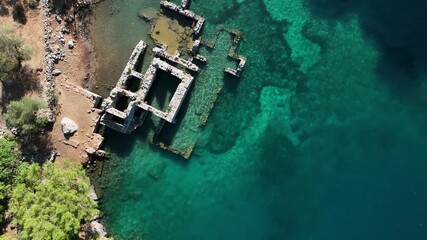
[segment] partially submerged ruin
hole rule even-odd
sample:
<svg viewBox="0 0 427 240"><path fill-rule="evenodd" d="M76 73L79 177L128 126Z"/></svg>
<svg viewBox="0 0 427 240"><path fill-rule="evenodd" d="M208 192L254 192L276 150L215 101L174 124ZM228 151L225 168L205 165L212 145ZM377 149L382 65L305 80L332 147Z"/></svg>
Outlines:
<svg viewBox="0 0 427 240"><path fill-rule="evenodd" d="M149 136L150 142L175 153L185 158L189 158L196 144L197 139L188 135L193 134L203 127L222 87L221 86L201 91L200 87L210 87L209 83L199 84L195 91L192 85L208 60L198 52L201 44L214 49L216 40L209 42L203 41L200 35L205 19L188 9L189 0L182 0L180 6L168 1L161 1L161 7L192 21L191 28L186 28L192 35L186 43L168 50L168 44L158 41L162 38L160 30L150 33L155 41L152 51L145 42L141 41L135 47L116 85L111 91L109 97L102 102L101 108L103 112L99 119L101 124L118 132L129 134L142 125L149 114L155 117L156 130ZM153 103L151 99L154 91L154 84L164 84L158 79L165 75L168 81L178 81L177 85L166 104L164 108ZM240 77L246 62L246 58L235 53L236 49L241 37L241 31L233 30L228 32L235 37L227 56L238 61L237 69L226 67L224 71L236 77ZM154 56L146 68L142 71L143 62L146 50L151 50ZM174 128L173 133L166 138L163 133L166 126ZM197 109L189 109L195 102L195 100L206 99ZM219 28L217 36L222 31L227 31L223 28ZM185 32L184 26L179 32ZM186 97L192 92L190 99ZM185 110L181 113L183 106Z"/></svg>
<svg viewBox="0 0 427 240"><path fill-rule="evenodd" d="M195 24L194 25L193 29L195 35L199 35L205 21L206 20L202 17L187 9L189 4L189 0L183 0L181 1L181 5L179 6L171 2L164 0L160 2L161 6L171 10L188 18L193 20Z"/></svg>
<svg viewBox="0 0 427 240"><path fill-rule="evenodd" d="M111 92L109 97L103 102L102 107L105 111L104 115L101 118L101 123L106 126L123 133L130 133L142 124L148 112L152 113L158 117L170 123L175 123L175 118L193 81L193 76L181 70L158 58L154 58L144 75L136 71L135 67L139 61L142 61L143 54L147 45L141 40L133 52L116 86ZM156 80L156 75L158 71L163 71L177 78L181 81L172 98L166 111L159 110L155 107L150 105L146 102L146 98L154 81ZM172 58L174 62L181 64L189 69L198 67L191 63L176 56ZM139 88L132 88L132 81L138 81ZM163 55L164 51L158 50L159 54L169 59L170 55Z"/></svg>

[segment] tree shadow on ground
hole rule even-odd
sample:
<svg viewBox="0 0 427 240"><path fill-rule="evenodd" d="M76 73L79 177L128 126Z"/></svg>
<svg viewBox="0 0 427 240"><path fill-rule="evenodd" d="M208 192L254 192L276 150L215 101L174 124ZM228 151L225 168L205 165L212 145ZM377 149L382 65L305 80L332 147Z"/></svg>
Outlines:
<svg viewBox="0 0 427 240"><path fill-rule="evenodd" d="M1 2L0 3L0 16L6 17L9 16L9 10L7 6Z"/></svg>
<svg viewBox="0 0 427 240"><path fill-rule="evenodd" d="M0 0L0 16L4 16L5 17L9 16L10 12L10 8L16 5L17 4L17 0Z"/></svg>
<svg viewBox="0 0 427 240"><path fill-rule="evenodd" d="M43 163L49 158L53 149L54 149L50 135L46 134L33 134L26 137L24 137L20 139L21 145L21 150L23 154L26 159L34 162Z"/></svg>
<svg viewBox="0 0 427 240"><path fill-rule="evenodd" d="M0 104L3 110L4 110L7 104L11 101L20 99L30 92L41 92L41 87L40 82L35 71L27 66L23 66L16 75L14 81L10 84L4 84L3 88L3 92L2 94L3 98Z"/></svg>
<svg viewBox="0 0 427 240"><path fill-rule="evenodd" d="M64 15L62 14L68 13L71 8L77 6L77 1L75 0L52 0L52 4L54 12L57 14Z"/></svg>
<svg viewBox="0 0 427 240"><path fill-rule="evenodd" d="M27 22L26 11L24 7L20 4L16 4L13 8L12 14L14 21L19 22L17 23L24 24L24 26Z"/></svg>
<svg viewBox="0 0 427 240"><path fill-rule="evenodd" d="M305 0L306 5L316 17L329 20L329 21L344 20L351 14L356 14L359 20L366 37L374 40L377 48L381 55L377 65L377 70L381 77L381 80L388 84L392 90L396 92L416 90L421 83L420 76L427 74L427 70L425 67L427 63L427 28L424 26L427 21L427 14L424 13L427 8L427 1L421 0L410 1L400 0Z"/></svg>

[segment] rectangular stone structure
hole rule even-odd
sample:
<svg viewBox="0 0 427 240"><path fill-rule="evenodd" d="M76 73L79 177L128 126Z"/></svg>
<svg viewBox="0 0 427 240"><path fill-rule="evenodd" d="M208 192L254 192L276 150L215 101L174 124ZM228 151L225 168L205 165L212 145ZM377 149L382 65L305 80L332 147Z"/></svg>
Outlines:
<svg viewBox="0 0 427 240"><path fill-rule="evenodd" d="M142 91L140 96L138 96L140 100L139 107L147 111L151 112L157 116L169 122L173 123L175 122L175 118L186 96L193 81L193 76L180 70L173 66L158 58L154 58L145 75L143 81L144 90ZM149 89L155 79L156 75L155 73L159 69L169 73L177 78L181 80L168 106L168 110L164 112L157 109L149 105L144 101L148 93Z"/></svg>
<svg viewBox="0 0 427 240"><path fill-rule="evenodd" d="M197 35L199 34L202 28L205 21L206 20L202 17L187 9L185 8L188 6L188 2L184 0L180 6L177 5L171 2L164 0L162 0L160 3L161 6L184 16L191 19L195 22L195 26L193 28L194 34Z"/></svg>
<svg viewBox="0 0 427 240"><path fill-rule="evenodd" d="M147 45L141 40L133 51L129 60L119 80L107 99L103 101L101 108L105 111L101 118L101 124L123 133L130 133L142 124L148 112L152 113L158 117L170 123L175 123L175 119L186 96L190 88L193 81L193 76L181 70L158 58L154 58L144 74L137 72L135 67L141 59ZM153 83L156 79L156 74L159 69L177 78L181 81L173 95L166 111L162 111L152 106L147 104L146 99ZM131 91L129 81L140 81L137 91ZM176 62L188 68L188 62L178 61Z"/></svg>

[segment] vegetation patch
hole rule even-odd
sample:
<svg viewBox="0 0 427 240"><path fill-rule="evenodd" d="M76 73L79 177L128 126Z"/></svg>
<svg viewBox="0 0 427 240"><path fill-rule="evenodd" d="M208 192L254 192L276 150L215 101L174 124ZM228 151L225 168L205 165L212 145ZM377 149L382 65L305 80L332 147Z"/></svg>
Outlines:
<svg viewBox="0 0 427 240"><path fill-rule="evenodd" d="M39 100L33 99L28 97L24 97L17 101L13 101L8 104L6 108L6 113L4 116L7 124L18 129L22 135L26 135L33 134L39 131L46 125L47 121L47 117L43 116L38 116L37 113L42 108L46 107L44 103Z"/></svg>

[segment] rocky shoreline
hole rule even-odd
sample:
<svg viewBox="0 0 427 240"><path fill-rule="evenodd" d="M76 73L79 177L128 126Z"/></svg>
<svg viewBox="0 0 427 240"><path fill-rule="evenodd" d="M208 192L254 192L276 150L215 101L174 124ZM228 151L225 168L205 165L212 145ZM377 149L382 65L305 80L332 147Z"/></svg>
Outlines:
<svg viewBox="0 0 427 240"><path fill-rule="evenodd" d="M42 96L48 105L51 111L49 115L49 121L55 122L58 114L57 103L57 99L55 85L55 80L62 72L55 66L61 61L67 61L67 54L64 50L64 47L73 48L76 41L81 45L86 53L85 58L80 60L87 61L86 69L88 73L87 74L82 85L86 89L90 89L94 86L96 66L96 55L94 47L89 37L87 26L89 15L82 16L78 13L84 8L91 9L94 5L101 1L85 1L75 8L73 14L69 13L65 13L65 19L63 20L59 14L54 12L49 1L50 0L40 0L41 13L43 17L43 33L44 55L44 80L45 87ZM79 235L84 238L98 236L102 239L108 238L107 230L100 222L100 216L96 215L88 222L82 225ZM63 25L61 25L63 21L66 23L74 23L76 28L74 35L76 39L65 41L64 35L70 34L72 30ZM99 199L93 187L91 187L90 198L97 201Z"/></svg>

